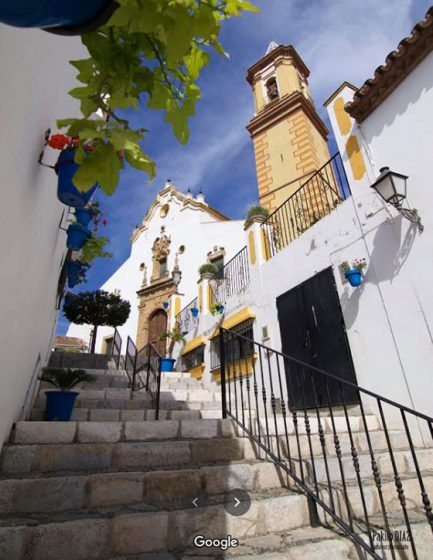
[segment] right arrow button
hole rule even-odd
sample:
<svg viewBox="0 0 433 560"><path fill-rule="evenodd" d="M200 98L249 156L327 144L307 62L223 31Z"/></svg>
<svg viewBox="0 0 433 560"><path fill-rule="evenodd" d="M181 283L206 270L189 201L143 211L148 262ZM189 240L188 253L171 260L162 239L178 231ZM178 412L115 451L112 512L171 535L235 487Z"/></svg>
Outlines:
<svg viewBox="0 0 433 560"><path fill-rule="evenodd" d="M225 496L224 501L224 505L225 509L230 515L237 516L241 516L245 514L250 509L251 505L251 499L248 493L241 489L235 489L228 492Z"/></svg>

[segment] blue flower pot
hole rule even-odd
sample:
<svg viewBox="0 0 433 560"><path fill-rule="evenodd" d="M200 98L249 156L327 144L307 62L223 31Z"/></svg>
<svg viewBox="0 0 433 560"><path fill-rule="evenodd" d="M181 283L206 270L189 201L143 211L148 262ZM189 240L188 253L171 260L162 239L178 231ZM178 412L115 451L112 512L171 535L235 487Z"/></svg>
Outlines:
<svg viewBox="0 0 433 560"><path fill-rule="evenodd" d="M191 311L192 315L194 318L198 316L199 311L198 308L191 308Z"/></svg>
<svg viewBox="0 0 433 560"><path fill-rule="evenodd" d="M67 234L67 248L75 251L79 251L83 246L85 242L91 235L91 231L84 226L80 224L72 224L68 227Z"/></svg>
<svg viewBox="0 0 433 560"><path fill-rule="evenodd" d="M72 277L74 276L78 276L82 267L82 265L81 261L75 261L69 261L67 264L67 272L68 276Z"/></svg>
<svg viewBox="0 0 433 560"><path fill-rule="evenodd" d="M216 306L216 311L219 313L223 313L224 309L224 306L223 305L220 305Z"/></svg>
<svg viewBox="0 0 433 560"><path fill-rule="evenodd" d="M89 30L103 24L109 18L115 7L111 1L105 0L40 0L36 2L32 0L6 0L0 3L0 22L19 27L34 27L54 29L58 27L72 27L75 32Z"/></svg>
<svg viewBox="0 0 433 560"><path fill-rule="evenodd" d="M64 204L76 208L82 208L88 203L98 186L98 183L85 192L81 192L72 184L72 179L79 166L74 161L75 149L65 149L67 150L62 150L56 164L55 168L58 175L58 181L57 198Z"/></svg>
<svg viewBox="0 0 433 560"><path fill-rule="evenodd" d="M169 305L169 302L168 301L164 301L163 303L163 307L164 309L168 309Z"/></svg>
<svg viewBox="0 0 433 560"><path fill-rule="evenodd" d="M161 365L161 371L166 372L173 372L174 368L175 359L169 358L162 358L160 359Z"/></svg>
<svg viewBox="0 0 433 560"><path fill-rule="evenodd" d="M75 287L78 283L78 276L70 276L69 275L67 284L69 289L71 289Z"/></svg>
<svg viewBox="0 0 433 560"><path fill-rule="evenodd" d="M362 281L362 275L360 271L356 269L350 269L344 273L346 278L349 282L352 287L357 287L361 285Z"/></svg>
<svg viewBox="0 0 433 560"><path fill-rule="evenodd" d="M92 211L86 208L77 208L75 211L75 215L78 223L86 227L87 227L93 216L93 215Z"/></svg>
<svg viewBox="0 0 433 560"><path fill-rule="evenodd" d="M72 391L46 391L46 406L44 420L53 421L68 421L70 420L76 397L80 393Z"/></svg>

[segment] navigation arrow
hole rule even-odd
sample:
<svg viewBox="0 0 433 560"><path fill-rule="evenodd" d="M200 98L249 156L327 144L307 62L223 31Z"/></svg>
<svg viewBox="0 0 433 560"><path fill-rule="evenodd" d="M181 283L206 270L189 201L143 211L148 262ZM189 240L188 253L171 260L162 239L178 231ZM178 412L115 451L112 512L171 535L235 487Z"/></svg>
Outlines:
<svg viewBox="0 0 433 560"><path fill-rule="evenodd" d="M198 497L196 497L192 502L193 505L197 508L199 507L197 503Z"/></svg>
<svg viewBox="0 0 433 560"><path fill-rule="evenodd" d="M236 508L241 502L238 498L235 497L235 501L236 503L234 507Z"/></svg>

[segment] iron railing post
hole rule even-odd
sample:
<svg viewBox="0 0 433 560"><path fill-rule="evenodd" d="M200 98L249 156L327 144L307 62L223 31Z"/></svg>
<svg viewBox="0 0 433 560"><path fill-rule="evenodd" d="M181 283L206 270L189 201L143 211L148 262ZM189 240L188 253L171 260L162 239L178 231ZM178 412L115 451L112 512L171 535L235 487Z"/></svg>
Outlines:
<svg viewBox="0 0 433 560"><path fill-rule="evenodd" d="M160 395L161 377L161 369L162 371L161 364L161 359L162 359L159 355L158 360L158 367L157 388L157 392L155 406L155 420L158 420L159 418Z"/></svg>
<svg viewBox="0 0 433 560"><path fill-rule="evenodd" d="M148 349L147 356L147 367L146 386L146 392L150 391L149 390L149 385L150 367L150 357L151 347L149 343L147 345Z"/></svg>
<svg viewBox="0 0 433 560"><path fill-rule="evenodd" d="M224 335L224 329L220 328L219 334L220 354L220 363L221 385L221 391L222 413L222 417L223 419L227 418L226 388L225 367L225 358Z"/></svg>

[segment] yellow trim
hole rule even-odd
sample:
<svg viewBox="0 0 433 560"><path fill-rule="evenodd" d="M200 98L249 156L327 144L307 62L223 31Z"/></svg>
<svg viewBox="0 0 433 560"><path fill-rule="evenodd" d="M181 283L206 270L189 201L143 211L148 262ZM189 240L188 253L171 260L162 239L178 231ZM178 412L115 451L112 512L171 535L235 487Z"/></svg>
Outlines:
<svg viewBox="0 0 433 560"><path fill-rule="evenodd" d="M191 369L189 372L192 378L199 379L202 377L205 369L205 365L206 364L202 363L201 364Z"/></svg>
<svg viewBox="0 0 433 560"><path fill-rule="evenodd" d="M253 374L254 368L254 363L257 358L256 352L254 355L247 358L248 359L239 360L226 366L226 381L232 380L234 377L234 369L236 369L236 377L238 380L241 372L244 379L247 375L249 377ZM212 371L211 373L214 379L217 383L221 383L221 373L220 368ZM245 366L245 361L247 362Z"/></svg>
<svg viewBox="0 0 433 560"><path fill-rule="evenodd" d="M270 247L269 238L267 232L266 233L262 227L261 230L261 239L262 255L263 257L266 261L270 259Z"/></svg>
<svg viewBox="0 0 433 560"><path fill-rule="evenodd" d="M344 136L350 132L352 124L350 118L348 114L344 108L345 102L343 97L338 97L335 102L333 106L334 111L339 128L342 135Z"/></svg>
<svg viewBox="0 0 433 560"><path fill-rule="evenodd" d="M201 284L199 287L199 311L202 312L203 310L203 292Z"/></svg>
<svg viewBox="0 0 433 560"><path fill-rule="evenodd" d="M347 87L351 89L355 92L359 90L357 88L345 80L330 97L324 102L323 106L327 107L332 100L344 89Z"/></svg>
<svg viewBox="0 0 433 560"><path fill-rule="evenodd" d="M224 320L222 324L217 326L214 332L207 338L210 340L218 336L220 327L225 329L229 329L249 319L254 319L256 316L247 305L238 311L226 318Z"/></svg>
<svg viewBox="0 0 433 560"><path fill-rule="evenodd" d="M180 297L176 296L175 301L175 311L174 313L176 317L180 312L181 310L181 302Z"/></svg>
<svg viewBox="0 0 433 560"><path fill-rule="evenodd" d="M352 170L353 175L356 180L360 180L365 175L366 171L365 165L358 141L356 136L351 135L346 144L346 149L349 159Z"/></svg>
<svg viewBox="0 0 433 560"><path fill-rule="evenodd" d="M213 303L213 296L211 287L209 283L208 282L207 289L207 310L210 310Z"/></svg>
<svg viewBox="0 0 433 560"><path fill-rule="evenodd" d="M256 261L256 256L255 243L254 232L250 231L248 236L249 254L251 265L255 265Z"/></svg>
<svg viewBox="0 0 433 560"><path fill-rule="evenodd" d="M188 353L202 345L205 345L207 341L206 337L202 335L200 335L185 344L181 352L181 356Z"/></svg>

